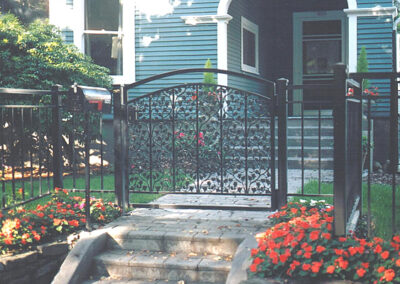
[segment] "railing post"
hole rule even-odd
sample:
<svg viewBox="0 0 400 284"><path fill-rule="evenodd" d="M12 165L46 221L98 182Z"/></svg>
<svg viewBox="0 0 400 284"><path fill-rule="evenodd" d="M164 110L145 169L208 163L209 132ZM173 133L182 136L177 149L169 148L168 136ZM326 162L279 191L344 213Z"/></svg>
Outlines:
<svg viewBox="0 0 400 284"><path fill-rule="evenodd" d="M127 128L126 126L127 120L126 113L126 93L125 89L123 85L121 85L120 88L114 91L114 119L113 123L114 131L114 144L115 166L115 186L116 202L124 211L128 208L127 191L127 169L126 162L128 158L126 151L127 142L126 137L126 132Z"/></svg>
<svg viewBox="0 0 400 284"><path fill-rule="evenodd" d="M51 88L52 92L52 103L53 107L52 116L53 121L52 121L53 155L53 187L63 188L63 167L62 146L61 148L62 142L62 116L61 112L62 102L60 91L61 85L55 85Z"/></svg>
<svg viewBox="0 0 400 284"><path fill-rule="evenodd" d="M334 201L334 234L337 236L341 236L346 234L346 210L347 212L346 203L346 195L345 191L346 187L346 114L346 77L347 79L346 67L343 63L339 63L334 66L334 96L333 100L334 104L333 109L334 139L334 183L333 187Z"/></svg>
<svg viewBox="0 0 400 284"><path fill-rule="evenodd" d="M282 78L277 80L276 88L277 92L277 103L278 125L278 183L277 202L278 208L284 206L287 202L287 192L288 188L287 175L288 164L287 157L287 120L288 108L287 104L288 94L287 86L289 81Z"/></svg>
<svg viewBox="0 0 400 284"><path fill-rule="evenodd" d="M276 180L276 158L275 154L276 150L276 145L275 141L276 137L275 133L276 113L277 115L276 108L277 103L276 96L276 85L275 83L270 86L270 91L269 89L268 94L271 94L272 102L270 108L271 123L270 125L271 129L270 131L271 135L270 139L271 147L271 167L270 165L271 171L271 208L272 210L276 210L279 208L277 195Z"/></svg>

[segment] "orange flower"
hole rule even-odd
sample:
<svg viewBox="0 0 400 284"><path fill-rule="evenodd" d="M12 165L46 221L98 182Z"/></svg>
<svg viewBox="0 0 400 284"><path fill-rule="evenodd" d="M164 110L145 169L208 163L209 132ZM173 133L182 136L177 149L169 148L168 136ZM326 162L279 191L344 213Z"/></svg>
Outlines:
<svg viewBox="0 0 400 284"><path fill-rule="evenodd" d="M68 221L68 224L71 226L78 227L79 226L79 222L76 220L70 220L72 221Z"/></svg>
<svg viewBox="0 0 400 284"><path fill-rule="evenodd" d="M335 266L331 265L327 267L326 272L329 274L333 274L335 270Z"/></svg>
<svg viewBox="0 0 400 284"><path fill-rule="evenodd" d="M377 270L378 273L381 273L385 271L385 268L382 266L380 266Z"/></svg>
<svg viewBox="0 0 400 284"><path fill-rule="evenodd" d="M63 220L56 218L54 218L53 221L53 225L55 226L59 226L63 221Z"/></svg>
<svg viewBox="0 0 400 284"><path fill-rule="evenodd" d="M329 240L331 239L331 234L327 233L323 233L322 236L324 239Z"/></svg>
<svg viewBox="0 0 400 284"><path fill-rule="evenodd" d="M397 259L395 263L397 264L395 265L400 267L400 259Z"/></svg>
<svg viewBox="0 0 400 284"><path fill-rule="evenodd" d="M258 253L258 249L253 248L252 250L251 248L251 256L253 256L257 254Z"/></svg>
<svg viewBox="0 0 400 284"><path fill-rule="evenodd" d="M395 276L395 271L392 269L387 269L389 270L385 270L384 275L385 276L383 276L386 281L391 282Z"/></svg>
<svg viewBox="0 0 400 284"><path fill-rule="evenodd" d="M360 278L364 276L366 272L367 271L363 268L359 268L359 270L358 268L356 272L357 274Z"/></svg>
<svg viewBox="0 0 400 284"><path fill-rule="evenodd" d="M305 272L306 271L310 270L311 266L310 264L304 263L302 266L302 268Z"/></svg>
<svg viewBox="0 0 400 284"><path fill-rule="evenodd" d="M382 253L381 254L382 259L386 260L389 256L389 251L385 251Z"/></svg>
<svg viewBox="0 0 400 284"><path fill-rule="evenodd" d="M321 232L317 231L312 231L309 236L312 241L314 241L318 239L319 237L319 233Z"/></svg>
<svg viewBox="0 0 400 284"><path fill-rule="evenodd" d="M257 265L263 262L264 262L264 260L258 257L256 257L253 262L253 263Z"/></svg>
<svg viewBox="0 0 400 284"><path fill-rule="evenodd" d="M291 208L290 210L292 214L297 214L298 210L297 208Z"/></svg>
<svg viewBox="0 0 400 284"><path fill-rule="evenodd" d="M256 264L252 264L251 266L250 264L250 271L252 272L256 272L257 270L257 265Z"/></svg>
<svg viewBox="0 0 400 284"><path fill-rule="evenodd" d="M317 253L321 253L326 250L326 248L322 246L318 245L316 248Z"/></svg>

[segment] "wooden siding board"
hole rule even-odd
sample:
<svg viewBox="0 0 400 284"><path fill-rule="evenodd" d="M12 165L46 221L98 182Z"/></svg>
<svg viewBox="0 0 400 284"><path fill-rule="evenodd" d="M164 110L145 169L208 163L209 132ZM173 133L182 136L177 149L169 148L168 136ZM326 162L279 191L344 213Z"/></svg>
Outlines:
<svg viewBox="0 0 400 284"><path fill-rule="evenodd" d="M168 15L148 18L146 15L141 15L137 10L135 19L136 39L136 81L172 70L187 68L199 68L203 67L207 59L211 59L214 68L217 66L217 27L216 23L210 24L186 25L181 17L191 15L216 15L219 3L219 0L182 0L180 4L174 9L173 13ZM189 82L201 82L203 79L203 74L198 73L194 74L182 75L157 81L129 92L131 97L157 90L158 89ZM149 45L142 44L145 36L153 39Z"/></svg>
<svg viewBox="0 0 400 284"><path fill-rule="evenodd" d="M362 45L366 47L369 66L369 72L379 72L392 71L392 21L391 17L373 17L358 17L358 53L360 52ZM389 112L388 104L386 99L381 99L376 101L376 103L373 107L373 117L384 117L388 116ZM382 95L389 95L390 91L390 82L387 80L370 80L370 85L378 87L378 92ZM385 3L389 5L391 1L370 1L363 1L362 5L373 5L374 3L383 7Z"/></svg>
<svg viewBox="0 0 400 284"><path fill-rule="evenodd" d="M393 5L393 1L391 0L357 0L357 4L358 8L369 8L378 6L385 7L392 7Z"/></svg>

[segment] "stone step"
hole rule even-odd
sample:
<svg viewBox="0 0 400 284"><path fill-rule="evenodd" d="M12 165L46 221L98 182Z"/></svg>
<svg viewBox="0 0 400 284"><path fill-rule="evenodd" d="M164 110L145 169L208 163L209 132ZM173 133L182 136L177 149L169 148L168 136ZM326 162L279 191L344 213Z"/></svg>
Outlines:
<svg viewBox="0 0 400 284"><path fill-rule="evenodd" d="M316 136L318 137L319 135L324 136L333 136L333 132L334 128L331 126L317 127L319 126L312 126L304 127L302 130L301 126L288 126L287 129L287 135L290 136L297 136L301 137L301 135L306 136ZM278 134L278 130L276 127L275 132L276 137Z"/></svg>
<svg viewBox="0 0 400 284"><path fill-rule="evenodd" d="M234 254L238 246L243 239L240 235L234 237L224 237L219 234L208 234L207 232L195 233L197 232L190 233L155 231L136 231L132 230L128 227L121 226L118 230L113 230L110 234L110 239L107 246L111 249L138 250L173 252L190 252L198 254L214 254L224 256L229 256Z"/></svg>
<svg viewBox="0 0 400 284"><path fill-rule="evenodd" d="M225 283L226 279L231 267L231 257L224 258L214 255L200 255L193 253L170 253L151 251L109 250L100 254L95 257L92 269L92 277L100 279L103 277L110 277L123 280L139 280L154 281L158 280L171 281L184 281L184 283Z"/></svg>
<svg viewBox="0 0 400 284"><path fill-rule="evenodd" d="M178 281L158 280L153 280L155 281L147 280L125 280L108 277L102 277L101 279L97 279L87 280L81 283L84 284L176 284L184 284L184 281ZM209 284L211 283L203 282L195 282L192 284Z"/></svg>

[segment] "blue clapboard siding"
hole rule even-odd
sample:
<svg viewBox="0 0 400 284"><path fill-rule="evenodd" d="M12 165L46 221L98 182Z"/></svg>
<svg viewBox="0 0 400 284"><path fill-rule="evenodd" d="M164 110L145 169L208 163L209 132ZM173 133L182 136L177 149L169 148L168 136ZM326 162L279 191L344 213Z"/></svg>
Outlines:
<svg viewBox="0 0 400 284"><path fill-rule="evenodd" d="M271 37L272 32L271 29L272 25L266 24L268 9L270 3L266 1L246 0L237 0L232 2L228 12L233 18L228 25L228 70L244 73L241 69L241 16L258 25L259 31L259 76L270 79L272 73L271 62L272 46L272 42L267 42ZM244 79L232 76L228 76L228 85L242 89L260 93L265 93L265 88L258 84ZM254 75L256 74L248 73Z"/></svg>
<svg viewBox="0 0 400 284"><path fill-rule="evenodd" d="M379 72L392 71L392 27L393 23L391 17L358 17L358 54L360 51L362 46L366 46L369 68L369 72ZM378 99L372 110L373 117L387 117L389 114L389 103L387 99ZM370 80L370 85L378 88L379 95L390 95L390 80ZM382 6L383 2L391 2L389 1L374 1ZM362 1L365 2L373 2L371 1Z"/></svg>
<svg viewBox="0 0 400 284"><path fill-rule="evenodd" d="M208 24L188 25L181 18L182 16L201 15L217 15L219 0L182 0L180 4L175 8L172 14L161 16L152 16L149 21L146 15L140 14L137 10L135 15L136 49L136 81L144 79L150 76L156 75L173 70L187 68L203 68L207 59L211 59L213 67L217 68L217 23ZM130 97L142 95L155 90L169 86L187 82L201 82L203 79L203 74L195 74L181 75L157 81L152 83L130 91ZM153 39L149 45L145 43L146 38Z"/></svg>
<svg viewBox="0 0 400 284"><path fill-rule="evenodd" d="M358 8L369 8L378 6L385 7L393 7L393 1L391 0L357 0L357 4Z"/></svg>

